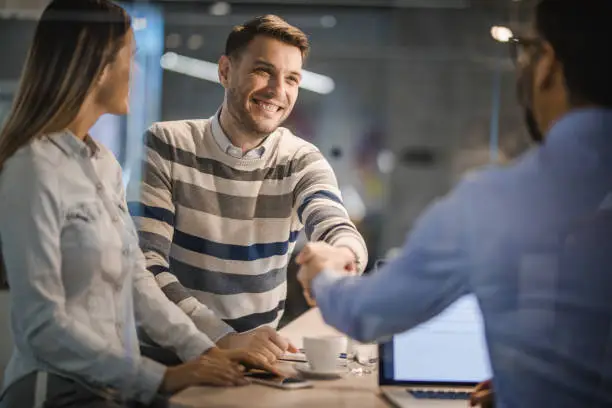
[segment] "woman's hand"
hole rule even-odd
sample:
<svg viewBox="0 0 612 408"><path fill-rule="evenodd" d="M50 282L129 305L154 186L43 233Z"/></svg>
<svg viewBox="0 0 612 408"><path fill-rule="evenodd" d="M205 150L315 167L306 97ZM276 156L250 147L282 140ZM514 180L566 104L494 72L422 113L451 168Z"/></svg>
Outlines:
<svg viewBox="0 0 612 408"><path fill-rule="evenodd" d="M241 364L244 368L251 369L260 369L282 376L282 372L277 367L271 363L265 355L255 350L237 349L224 350L217 348L212 348L205 355L214 358L230 360L231 362Z"/></svg>
<svg viewBox="0 0 612 408"><path fill-rule="evenodd" d="M161 392L174 393L191 386L201 385L230 386L245 385L249 383L244 377L244 367L243 367L229 359L221 359L208 356L200 356L199 358L177 366L167 368L160 388Z"/></svg>

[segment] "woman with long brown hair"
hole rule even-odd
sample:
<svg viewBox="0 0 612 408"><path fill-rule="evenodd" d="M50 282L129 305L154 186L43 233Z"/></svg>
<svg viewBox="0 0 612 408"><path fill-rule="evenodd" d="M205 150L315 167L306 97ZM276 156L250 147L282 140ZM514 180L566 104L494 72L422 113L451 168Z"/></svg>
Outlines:
<svg viewBox="0 0 612 408"><path fill-rule="evenodd" d="M261 355L239 351L219 351L207 336L199 332L189 318L162 293L153 277L146 269L133 224L126 210L120 167L112 154L88 135L88 131L102 114L126 115L134 40L130 18L122 8L108 0L54 0L44 11L37 27L13 106L0 136L0 240L11 296L11 330L15 346L5 374L0 406L14 408L43 407L104 407L131 406L137 403L150 404L160 392L171 393L196 384L236 385L245 383L238 361L270 368ZM175 350L188 363L168 368L140 355L136 332L136 319L153 341Z"/></svg>

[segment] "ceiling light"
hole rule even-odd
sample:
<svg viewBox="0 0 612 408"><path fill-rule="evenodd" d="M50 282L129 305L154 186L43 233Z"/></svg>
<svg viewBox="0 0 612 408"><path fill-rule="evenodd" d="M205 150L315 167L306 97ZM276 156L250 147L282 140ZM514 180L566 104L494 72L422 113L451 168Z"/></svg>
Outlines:
<svg viewBox="0 0 612 408"><path fill-rule="evenodd" d="M391 174L395 166L395 154L390 150L381 150L378 154L376 159L378 168L381 173L386 174Z"/></svg>
<svg viewBox="0 0 612 408"><path fill-rule="evenodd" d="M202 47L204 41L202 36L198 34L192 34L187 41L187 47L192 50L196 50Z"/></svg>
<svg viewBox="0 0 612 408"><path fill-rule="evenodd" d="M167 48L178 48L181 44L182 40L180 35L176 33L170 33L166 38L165 44Z"/></svg>
<svg viewBox="0 0 612 408"><path fill-rule="evenodd" d="M162 68L197 78L219 83L217 64L197 59L179 55L173 52L166 52L161 58L160 63Z"/></svg>
<svg viewBox="0 0 612 408"><path fill-rule="evenodd" d="M217 16L221 16L230 14L231 8L231 7L229 3L225 2L217 2L212 5L211 6L209 10L210 14Z"/></svg>
<svg viewBox="0 0 612 408"><path fill-rule="evenodd" d="M304 70L302 72L302 79L300 83L300 87L320 94L328 94L332 92L335 88L335 83L332 78L327 76Z"/></svg>
<svg viewBox="0 0 612 408"><path fill-rule="evenodd" d="M502 26L493 26L491 29L491 35L496 41L501 42L507 42L513 37L513 33L509 28Z"/></svg>
<svg viewBox="0 0 612 408"><path fill-rule="evenodd" d="M321 17L320 21L321 25L325 28L333 28L337 23L337 19L332 15L325 15Z"/></svg>
<svg viewBox="0 0 612 408"><path fill-rule="evenodd" d="M177 54L173 52L167 52L162 57L160 61L161 67L167 70L217 83L219 83L218 72L218 64L185 56ZM304 70L302 72L302 79L300 85L301 88L320 94L330 94L335 88L335 83L331 77Z"/></svg>

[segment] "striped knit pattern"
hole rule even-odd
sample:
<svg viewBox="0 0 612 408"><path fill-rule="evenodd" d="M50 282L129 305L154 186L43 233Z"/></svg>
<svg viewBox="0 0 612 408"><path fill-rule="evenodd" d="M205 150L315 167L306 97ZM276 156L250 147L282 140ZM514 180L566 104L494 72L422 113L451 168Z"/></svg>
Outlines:
<svg viewBox="0 0 612 408"><path fill-rule="evenodd" d="M194 120L157 123L147 132L145 159L140 190L140 201L130 203L130 209L140 233L140 243L147 260L147 267L156 277L165 294L194 319L199 328L215 340L231 330L242 332L264 325L276 326L284 309L286 294L286 269L299 232L303 227L309 240L323 240L333 245L350 247L364 266L367 260L366 246L344 208L333 170L316 147L281 128L268 137L263 157L253 159L235 158L222 151L212 136L211 120Z"/></svg>

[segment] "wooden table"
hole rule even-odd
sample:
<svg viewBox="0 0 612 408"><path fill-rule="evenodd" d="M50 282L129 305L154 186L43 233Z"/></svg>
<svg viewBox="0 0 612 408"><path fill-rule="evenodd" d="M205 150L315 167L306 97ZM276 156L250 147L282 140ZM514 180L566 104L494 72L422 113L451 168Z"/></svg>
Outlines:
<svg viewBox="0 0 612 408"><path fill-rule="evenodd" d="M285 390L254 384L243 387L226 388L206 387L192 387L174 396L170 401L170 408L185 408L216 407L221 408L244 407L268 408L283 407L301 408L306 407L324 408L328 407L385 408L390 406L378 395L377 372L362 376L348 374L342 379L321 381L311 380L314 384L314 388L297 390ZM296 347L302 347L302 337L306 335L324 335L338 333L324 323L318 309L312 309L281 330L281 334L290 339Z"/></svg>

